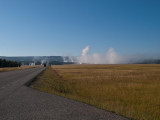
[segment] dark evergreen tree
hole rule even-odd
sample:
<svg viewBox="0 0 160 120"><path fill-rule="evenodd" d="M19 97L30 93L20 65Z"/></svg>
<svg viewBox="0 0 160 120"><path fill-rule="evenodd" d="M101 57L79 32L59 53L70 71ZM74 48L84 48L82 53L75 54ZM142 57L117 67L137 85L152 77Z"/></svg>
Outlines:
<svg viewBox="0 0 160 120"><path fill-rule="evenodd" d="M0 68L7 67L20 67L21 65L21 63L19 62L11 61L3 59L0 59Z"/></svg>

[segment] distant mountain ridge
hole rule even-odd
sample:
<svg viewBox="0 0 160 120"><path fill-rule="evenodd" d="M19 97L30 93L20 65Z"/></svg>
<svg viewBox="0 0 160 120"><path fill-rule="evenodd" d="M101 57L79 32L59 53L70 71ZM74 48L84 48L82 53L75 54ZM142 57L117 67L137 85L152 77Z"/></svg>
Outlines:
<svg viewBox="0 0 160 120"><path fill-rule="evenodd" d="M18 57L14 56L16 57L12 56L0 56L0 59L3 59L13 61L19 62L23 65L40 65L44 63L47 63L49 65L55 65L70 64L79 63L76 61L76 57L60 56L16 56ZM160 59L145 59L147 60L142 60L138 62L130 62L133 64L160 64Z"/></svg>
<svg viewBox="0 0 160 120"><path fill-rule="evenodd" d="M12 56L7 57L9 56L0 56L0 58L8 60L13 60L20 61L27 60L31 61L42 60L46 59L47 60L52 60L59 61L63 61L63 57L61 56L14 56L16 57Z"/></svg>
<svg viewBox="0 0 160 120"><path fill-rule="evenodd" d="M50 65L53 64L64 64L64 60L62 56L16 56L18 57L10 56L0 56L0 59L2 59L14 61L19 62L23 65L32 65L30 64L34 65L32 64L38 65L42 65L40 64L46 63ZM65 62L65 64L68 64L72 62L70 62Z"/></svg>

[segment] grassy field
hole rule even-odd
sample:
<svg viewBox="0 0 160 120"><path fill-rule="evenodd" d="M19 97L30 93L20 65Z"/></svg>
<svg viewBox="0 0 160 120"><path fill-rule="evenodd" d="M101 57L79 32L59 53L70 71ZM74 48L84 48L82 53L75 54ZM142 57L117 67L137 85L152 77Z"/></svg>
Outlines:
<svg viewBox="0 0 160 120"><path fill-rule="evenodd" d="M53 66L49 68L42 74L37 78L38 80L32 84L32 87L44 91L63 96L70 98L90 104L95 106L99 108L115 112L115 113L123 115L127 117L139 120L160 120L160 65L63 65L61 66Z"/></svg>
<svg viewBox="0 0 160 120"><path fill-rule="evenodd" d="M22 66L20 67L10 67L0 68L0 72L4 72L18 70L32 68L39 67L41 66Z"/></svg>

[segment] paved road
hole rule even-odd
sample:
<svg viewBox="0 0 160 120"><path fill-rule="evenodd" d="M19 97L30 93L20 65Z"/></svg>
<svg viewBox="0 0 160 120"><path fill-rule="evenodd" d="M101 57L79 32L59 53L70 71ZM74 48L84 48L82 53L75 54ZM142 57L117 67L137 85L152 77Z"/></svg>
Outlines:
<svg viewBox="0 0 160 120"><path fill-rule="evenodd" d="M0 73L0 120L126 120L128 119L110 112L105 111L101 110L89 105L82 103L69 99L62 97L39 91L28 87L24 85L24 84L32 79L42 71L45 69L43 68L34 68L30 69L22 70L8 72Z"/></svg>

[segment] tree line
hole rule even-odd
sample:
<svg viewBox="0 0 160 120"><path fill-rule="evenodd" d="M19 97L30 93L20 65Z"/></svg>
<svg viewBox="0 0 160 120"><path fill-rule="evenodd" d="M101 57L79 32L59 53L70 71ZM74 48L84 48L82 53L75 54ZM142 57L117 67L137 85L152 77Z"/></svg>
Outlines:
<svg viewBox="0 0 160 120"><path fill-rule="evenodd" d="M0 59L0 68L7 67L20 67L22 65L20 64L22 63L13 61L2 59Z"/></svg>

